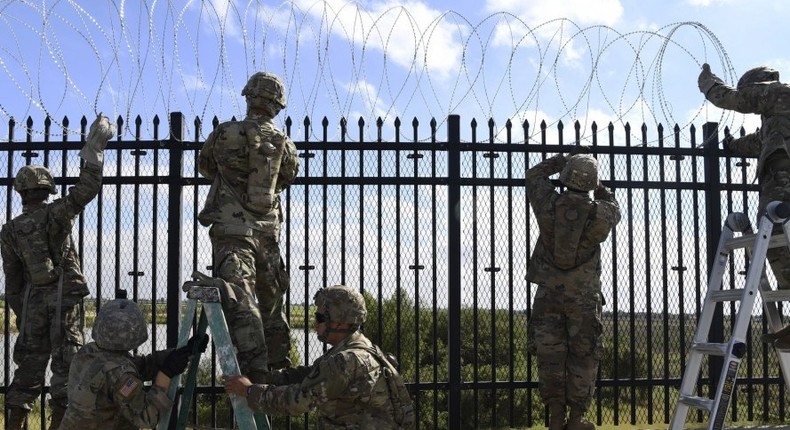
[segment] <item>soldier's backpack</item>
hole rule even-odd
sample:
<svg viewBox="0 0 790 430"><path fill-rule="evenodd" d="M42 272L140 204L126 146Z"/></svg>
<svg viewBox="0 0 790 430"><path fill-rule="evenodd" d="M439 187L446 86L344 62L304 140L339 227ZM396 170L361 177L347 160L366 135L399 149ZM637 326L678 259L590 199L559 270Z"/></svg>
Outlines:
<svg viewBox="0 0 790 430"><path fill-rule="evenodd" d="M367 349L371 354L379 363L386 380L394 410L395 420L401 429L406 429L410 430L416 428L416 421L413 403L402 377L397 370L397 361L379 347L374 345L372 349Z"/></svg>

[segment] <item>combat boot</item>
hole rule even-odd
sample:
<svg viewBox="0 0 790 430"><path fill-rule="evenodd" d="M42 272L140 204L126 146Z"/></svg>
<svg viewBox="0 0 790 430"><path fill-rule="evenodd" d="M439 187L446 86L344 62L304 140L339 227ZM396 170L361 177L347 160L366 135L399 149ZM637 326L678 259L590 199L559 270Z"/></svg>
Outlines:
<svg viewBox="0 0 790 430"><path fill-rule="evenodd" d="M595 430L595 425L583 419L584 412L572 408L570 412L569 418L567 423L566 430Z"/></svg>
<svg viewBox="0 0 790 430"><path fill-rule="evenodd" d="M62 421L66 411L66 408L60 405L52 405L50 424L47 430L56 430L60 427L61 421Z"/></svg>
<svg viewBox="0 0 790 430"><path fill-rule="evenodd" d="M548 430L562 430L565 428L566 420L566 408L564 404L560 403L551 403L549 406L549 421Z"/></svg>
<svg viewBox="0 0 790 430"><path fill-rule="evenodd" d="M6 422L6 430L23 430L27 415L29 411L27 409L15 407L9 407Z"/></svg>

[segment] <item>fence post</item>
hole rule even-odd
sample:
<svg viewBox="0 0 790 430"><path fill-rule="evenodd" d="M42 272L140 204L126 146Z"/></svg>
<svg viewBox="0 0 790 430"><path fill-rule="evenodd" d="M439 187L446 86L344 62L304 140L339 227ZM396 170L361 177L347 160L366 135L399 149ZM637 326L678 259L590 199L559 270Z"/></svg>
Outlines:
<svg viewBox="0 0 790 430"><path fill-rule="evenodd" d="M168 188L168 210L167 283L166 311L167 315L167 347L173 347L177 346L180 315L180 296L182 261L182 220L183 212L182 208L183 180L183 159L185 128L185 118L181 112L171 112L169 124L170 134L168 143L169 157Z"/></svg>
<svg viewBox="0 0 790 430"><path fill-rule="evenodd" d="M448 428L453 429L461 428L461 323L461 234L460 209L460 115L448 115L448 124L447 150L448 156L448 268L448 316L449 320L448 345L449 364L448 385Z"/></svg>
<svg viewBox="0 0 790 430"><path fill-rule="evenodd" d="M706 240L708 271L708 277L711 272L716 257L716 253L723 223L721 212L720 160L719 153L718 122L708 122L703 125L703 154L705 182L706 222ZM709 342L724 342L724 319L722 302L717 302L715 309L709 333ZM718 375L722 373L723 357L710 356L708 363L709 386L711 395L716 392L718 381Z"/></svg>

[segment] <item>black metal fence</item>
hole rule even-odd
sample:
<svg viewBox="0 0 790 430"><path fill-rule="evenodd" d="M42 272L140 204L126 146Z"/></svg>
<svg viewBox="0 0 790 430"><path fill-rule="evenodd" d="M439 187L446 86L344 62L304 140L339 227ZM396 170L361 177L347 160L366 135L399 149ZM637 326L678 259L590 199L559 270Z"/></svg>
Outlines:
<svg viewBox="0 0 790 430"><path fill-rule="evenodd" d="M286 130L296 142L301 162L300 176L284 195L283 254L290 272L289 312L298 362L309 362L322 353L322 345L310 334L309 307L313 293L325 284L343 283L361 288L369 297L370 317L364 332L398 358L417 405L420 428L522 428L542 424L546 414L538 396L535 360L526 353L526 327L535 286L525 281L526 265L538 231L525 196L524 172L538 161L577 143L589 144L600 163L602 181L613 188L625 214L603 250L604 351L595 398L587 418L598 423L661 427L671 416L689 344L706 290L708 267L726 214L735 210L755 216L758 188L754 183L754 160L731 156L717 148L721 133L713 122L686 130L609 125L584 131L577 121L570 133L559 123L555 126L507 123L498 129L492 119L482 128L473 120L463 127L458 116L450 116L440 127L434 119L426 126L414 119L408 131L395 119L392 140L384 140L385 124L339 123L341 141L328 141L329 121L314 126L308 119L297 125L286 119ZM179 287L193 270L210 271L211 256L207 230L195 222L209 185L196 168L203 126L197 118L188 129L183 115L173 112L164 126L154 117L151 140L142 140L140 117L132 127L135 139L111 141L106 152L103 190L80 218L74 233L97 307L121 288L151 311L151 340L140 352L175 345L182 298ZM0 194L6 201L5 221L20 212L20 202L11 189L17 168L28 163L49 165L63 194L77 178L80 143L67 138L52 142L51 120L44 122L43 140L34 141L35 122L28 118L24 142L15 137L16 124L10 123L7 142L0 143ZM750 332L750 348L743 363L729 415L733 421L784 422L787 398L777 359L758 339L766 325L758 315ZM207 358L192 417L200 426L229 426L228 406L216 377L216 362ZM12 376L13 328L7 307L4 314L3 393ZM720 308L712 333L724 338L734 305ZM726 281L730 286L743 282L743 258L736 258ZM309 416L274 422L279 427L310 428L314 420ZM706 376L722 364L711 359L701 382L705 386L715 383ZM400 140L411 131L414 139Z"/></svg>

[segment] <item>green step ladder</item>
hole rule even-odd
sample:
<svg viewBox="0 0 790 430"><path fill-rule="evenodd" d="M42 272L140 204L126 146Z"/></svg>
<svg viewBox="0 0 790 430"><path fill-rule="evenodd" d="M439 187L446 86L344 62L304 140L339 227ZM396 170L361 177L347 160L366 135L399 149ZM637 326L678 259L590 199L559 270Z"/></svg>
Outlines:
<svg viewBox="0 0 790 430"><path fill-rule="evenodd" d="M222 308L219 288L210 284L200 285L200 281L208 281L213 279L196 270L191 277L198 282L187 282L182 288L187 294L187 303L183 319L179 328L178 348L187 344L198 307L198 301L201 305L201 311L195 334L196 336L204 334L209 328L223 375L241 375L235 348L232 342ZM263 413L254 413L249 407L245 398L229 394L236 422L240 430L271 430L268 419ZM182 430L186 428L190 405L194 394L200 353L193 355L186 373L186 379L179 403L179 413L175 430ZM174 401L180 384L181 375L172 377L167 396ZM167 410L156 430L168 430L171 412Z"/></svg>

